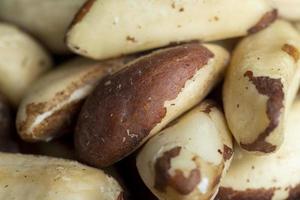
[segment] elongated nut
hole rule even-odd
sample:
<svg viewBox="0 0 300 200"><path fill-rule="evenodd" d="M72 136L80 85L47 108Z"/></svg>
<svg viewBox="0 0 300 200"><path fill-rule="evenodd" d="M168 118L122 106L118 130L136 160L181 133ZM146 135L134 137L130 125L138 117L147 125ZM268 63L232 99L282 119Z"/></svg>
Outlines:
<svg viewBox="0 0 300 200"><path fill-rule="evenodd" d="M0 200L59 200L57 199L66 200L123 200L123 194L122 189L116 181L111 177L105 174L103 171L82 165L77 162L47 157L26 155L16 154L0 153Z"/></svg>
<svg viewBox="0 0 300 200"><path fill-rule="evenodd" d="M286 137L282 146L276 153L266 156L258 156L252 155L244 151L237 146L235 149L234 158L227 174L223 180L222 179L220 190L216 200L247 200L251 199L256 200L296 200L300 199L300 145L299 147L300 136L299 132L300 128L300 98L298 97L288 116L286 133Z"/></svg>
<svg viewBox="0 0 300 200"><path fill-rule="evenodd" d="M86 59L78 58L64 64L36 81L22 102L18 111L16 124L19 134L23 140L30 141L48 141L68 131L70 131L84 100L91 92L99 81L104 77L115 72L123 67L130 59L129 57L122 58L98 62Z"/></svg>
<svg viewBox="0 0 300 200"><path fill-rule="evenodd" d="M149 55L143 57L132 62L128 67L116 74L108 77L100 83L85 103L79 117L76 130L75 139L75 145L81 159L90 164L101 167L110 165L125 157L144 143L147 139L155 134L171 121L195 105L203 99L212 88L222 77L229 57L228 53L221 47L214 45L202 45L197 43L193 43L156 51Z"/></svg>
<svg viewBox="0 0 300 200"><path fill-rule="evenodd" d="M300 64L299 60L300 56L300 36L292 26L286 22L282 21L277 21L268 28L261 32L243 39L238 45L233 54L233 57L225 79L223 94L224 108L229 127L233 133L236 140L242 148L250 152L269 153L276 151L280 146L284 138L284 134L286 115L292 102L299 85L300 75Z"/></svg>
<svg viewBox="0 0 300 200"><path fill-rule="evenodd" d="M46 45L49 49L55 53L64 53L68 52L67 46L64 43L64 36L67 29L75 14L80 7L86 0L18 0L0 0L0 19L13 23L21 27L29 32L37 38Z"/></svg>
<svg viewBox="0 0 300 200"><path fill-rule="evenodd" d="M279 16L285 19L295 21L300 20L300 1L298 0L271 0L274 2L275 6L278 10Z"/></svg>
<svg viewBox="0 0 300 200"><path fill-rule="evenodd" d="M209 41L241 36L258 31L269 25L276 19L277 13L271 6L267 0L225 0L203 1L192 1L186 0L182 1L166 0L151 1L149 0L129 1L119 0L88 0L77 14L66 36L67 44L72 51L85 56L97 59L102 59L164 46L171 43L195 40Z"/></svg>
<svg viewBox="0 0 300 200"><path fill-rule="evenodd" d="M18 147L17 143L13 141L12 137L13 129L12 131L13 123L11 111L11 110L6 99L4 98L2 94L0 94L0 151L9 152L16 152L18 151Z"/></svg>
<svg viewBox="0 0 300 200"><path fill-rule="evenodd" d="M211 101L206 101L187 113L157 135L149 140L139 153L137 160L137 167L140 175L145 183L157 197L162 200L210 200L217 192L220 181L225 174L231 161L233 151L232 146L232 139L224 117L221 111L217 108L215 103Z"/></svg>
<svg viewBox="0 0 300 200"><path fill-rule="evenodd" d="M51 60L49 56L41 46L28 35L17 28L11 25L0 23L0 90L16 107L23 96L31 83L50 68L51 64Z"/></svg>

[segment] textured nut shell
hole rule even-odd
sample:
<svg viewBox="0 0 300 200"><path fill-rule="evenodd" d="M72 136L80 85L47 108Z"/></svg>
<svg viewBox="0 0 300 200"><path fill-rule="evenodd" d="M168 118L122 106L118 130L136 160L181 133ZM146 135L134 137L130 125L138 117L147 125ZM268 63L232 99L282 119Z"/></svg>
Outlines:
<svg viewBox="0 0 300 200"><path fill-rule="evenodd" d="M194 40L209 41L241 36L245 35L249 32L254 32L263 28L272 22L276 18L276 14L267 0L232 0L196 1L184 0L180 1L168 0L160 0L156 1L148 0L131 1L117 0L89 0L77 14L73 21L72 25L66 36L66 40L69 47L72 51L85 56L100 59L107 58L168 45L173 42L189 41Z"/></svg>
<svg viewBox="0 0 300 200"><path fill-rule="evenodd" d="M225 121L225 117L212 101L205 101L174 122L174 123L149 140L139 153L137 160L137 167L140 174L145 183L159 199L177 200L181 199L192 200L207 200L213 197L217 191L220 181L228 168L231 161L233 151L232 148L232 140L231 135Z"/></svg>
<svg viewBox="0 0 300 200"><path fill-rule="evenodd" d="M300 136L299 132L300 128L300 98L298 97L290 112L289 113L287 122L286 135L283 145L276 153L266 156L259 156L251 155L236 146L235 150L234 158L227 174L222 181L220 191L217 200L246 200L251 199L274 200L282 200L286 199L291 200L295 200L300 199L300 148L299 144Z"/></svg>
<svg viewBox="0 0 300 200"><path fill-rule="evenodd" d="M221 47L214 45L202 45L195 43L170 48L157 51L132 62L128 67L112 76L109 76L100 83L92 94L87 100L80 114L75 135L75 143L81 159L92 165L99 166L107 166L123 158L137 148L171 121L203 99L212 88L222 77L229 57L228 53Z"/></svg>
<svg viewBox="0 0 300 200"><path fill-rule="evenodd" d="M26 155L16 154L0 153L0 200L83 200L122 200L122 189L119 185L113 178L106 175L103 171L82 165L77 162L47 157Z"/></svg>
<svg viewBox="0 0 300 200"><path fill-rule="evenodd" d="M82 58L78 58L61 65L56 69L50 72L36 81L22 102L19 108L16 122L18 131L22 139L29 141L48 141L69 130L75 119L81 107L83 101L91 92L99 81L104 77L115 72L123 67L124 64L130 60L130 56L122 58L98 62Z"/></svg>
<svg viewBox="0 0 300 200"><path fill-rule="evenodd" d="M269 153L276 151L283 141L286 115L298 89L300 77L300 64L299 60L300 52L300 36L291 25L283 21L277 21L268 28L256 34L243 39L238 45L233 54L233 57L225 79L223 94L224 108L229 127L233 133L237 141L244 149L252 152Z"/></svg>
<svg viewBox="0 0 300 200"><path fill-rule="evenodd" d="M32 82L36 79L43 73L49 69L51 65L51 60L49 56L41 46L29 36L17 28L8 24L0 23L0 90L14 105L18 105L22 97Z"/></svg>
<svg viewBox="0 0 300 200"><path fill-rule="evenodd" d="M279 16L285 19L295 21L300 20L300 1L298 0L271 0L274 2L275 6L278 10L279 14Z"/></svg>
<svg viewBox="0 0 300 200"><path fill-rule="evenodd" d="M72 19L77 11L80 7L86 0L17 0L0 0L0 19L13 23L23 28L29 32L37 38L44 44L52 51L56 53L65 53L68 51L67 47L64 43L64 36L67 29Z"/></svg>

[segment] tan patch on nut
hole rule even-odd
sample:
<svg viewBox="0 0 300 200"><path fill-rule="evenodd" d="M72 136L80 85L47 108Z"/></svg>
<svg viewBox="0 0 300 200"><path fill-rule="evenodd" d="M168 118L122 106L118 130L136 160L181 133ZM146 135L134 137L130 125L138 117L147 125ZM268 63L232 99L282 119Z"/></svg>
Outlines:
<svg viewBox="0 0 300 200"><path fill-rule="evenodd" d="M108 77L100 83L87 100L81 112L77 125L75 137L75 142L80 158L92 165L102 167L108 166L121 159L137 148L140 144L149 134L153 128L165 117L166 113L165 102L175 99L185 86L186 82L194 77L197 71L207 64L210 59L215 55L205 47L198 44L187 44L172 48L166 49L139 59L135 62L133 62L126 68L113 75Z"/></svg>
<svg viewBox="0 0 300 200"><path fill-rule="evenodd" d="M249 33L251 34L256 33L262 30L267 27L277 19L278 13L276 9L273 10L266 13L265 14L257 23L257 24L252 27L248 30L248 34Z"/></svg>
<svg viewBox="0 0 300 200"><path fill-rule="evenodd" d="M220 187L219 191L216 197L215 196L215 200L272 200L272 198L276 190L276 188L266 189L249 189L241 191L238 191L231 188L221 187Z"/></svg>
<svg viewBox="0 0 300 200"><path fill-rule="evenodd" d="M253 72L247 71L244 75L244 77L248 77L250 81L254 84L256 88L259 93L268 97L267 106L266 104L267 110L267 115L269 120L269 124L263 132L259 134L255 141L251 143L240 143L241 147L249 151L258 151L268 153L275 151L276 146L266 141L266 139L271 133L279 124L279 119L282 112L284 98L283 85L280 79L275 79L268 77L257 77L253 76Z"/></svg>
<svg viewBox="0 0 300 200"><path fill-rule="evenodd" d="M292 58L296 61L294 62L298 62L300 55L300 54L297 48L292 45L288 44L284 44L282 48L283 52L284 51L292 57L294 57Z"/></svg>
<svg viewBox="0 0 300 200"><path fill-rule="evenodd" d="M171 176L168 171L171 169L171 159L179 155L181 150L181 147L174 147L174 148L166 152L164 152L163 156L159 157L156 161L154 168L155 168L155 183L154 188L161 192L166 192L167 187L171 187L179 193L183 195L187 195L193 191L200 181L201 179L200 171L197 168L190 171L189 176L186 178L181 170L176 169L175 171L175 175Z"/></svg>

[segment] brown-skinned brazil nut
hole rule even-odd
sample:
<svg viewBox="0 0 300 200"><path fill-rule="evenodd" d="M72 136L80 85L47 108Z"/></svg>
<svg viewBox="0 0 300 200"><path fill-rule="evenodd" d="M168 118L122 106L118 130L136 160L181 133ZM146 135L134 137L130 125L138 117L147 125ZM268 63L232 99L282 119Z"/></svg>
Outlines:
<svg viewBox="0 0 300 200"><path fill-rule="evenodd" d="M101 81L94 91L85 103L79 117L75 135L75 146L81 160L98 167L103 167L108 166L120 160L135 150L149 138L155 134L171 121L195 105L204 98L211 89L221 78L224 72L229 56L226 50L221 47L216 45L212 45L193 43L160 50L157 51L129 63L127 67L115 74Z"/></svg>

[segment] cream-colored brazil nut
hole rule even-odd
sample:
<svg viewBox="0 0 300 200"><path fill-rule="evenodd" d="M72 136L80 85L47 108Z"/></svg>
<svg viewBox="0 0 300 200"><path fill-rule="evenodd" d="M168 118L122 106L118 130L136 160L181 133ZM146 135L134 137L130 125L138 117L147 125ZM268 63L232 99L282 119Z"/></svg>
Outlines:
<svg viewBox="0 0 300 200"><path fill-rule="evenodd" d="M64 36L71 21L77 11L80 7L86 0L0 0L0 19L8 22L13 23L21 27L29 32L38 39L52 51L55 53L64 53L68 52L68 48L64 43Z"/></svg>
<svg viewBox="0 0 300 200"><path fill-rule="evenodd" d="M279 16L285 19L294 21L299 20L300 20L300 1L298 0L271 0L274 2L275 6L278 10Z"/></svg>
<svg viewBox="0 0 300 200"><path fill-rule="evenodd" d="M233 152L232 139L223 114L213 101L205 101L174 122L165 129L149 140L139 153L137 159L137 167L140 175L144 182L153 193L161 200L208 200L212 199L218 190L219 184L230 164Z"/></svg>
<svg viewBox="0 0 300 200"><path fill-rule="evenodd" d="M81 107L83 101L94 88L101 78L113 73L122 68L130 59L130 57L124 57L122 58L102 61L98 62L82 58L78 58L63 64L47 74L34 83L20 105L17 115L16 123L18 132L22 139L29 141L48 141L70 130Z"/></svg>
<svg viewBox="0 0 300 200"><path fill-rule="evenodd" d="M278 150L283 141L286 117L287 112L291 105L298 88L300 79L300 52L300 35L289 23L282 21L277 21L267 29L243 39L238 45L235 50L225 80L223 94L224 108L229 127L239 145L244 149L250 152L265 153L270 153Z"/></svg>
<svg viewBox="0 0 300 200"><path fill-rule="evenodd" d="M16 107L31 83L36 79L43 73L49 69L51 65L51 60L49 56L45 50L34 40L28 35L14 26L8 24L0 23L0 90Z"/></svg>
<svg viewBox="0 0 300 200"><path fill-rule="evenodd" d="M193 43L160 50L154 52L129 63L127 67L115 74L106 78L99 84L86 101L81 111L77 125L75 137L75 145L81 159L92 165L103 167L108 166L120 160L132 152L145 142L150 137L158 132L171 121L201 101L216 84L220 81L224 74L225 67L228 63L229 55L225 49L216 45Z"/></svg>
<svg viewBox="0 0 300 200"><path fill-rule="evenodd" d="M0 200L82 200L123 200L123 191L119 184L111 177L105 174L102 170L89 167L78 163L78 162L42 156L36 156L4 153L0 153Z"/></svg>
<svg viewBox="0 0 300 200"><path fill-rule="evenodd" d="M189 41L194 40L209 41L241 36L258 31L269 25L276 19L277 13L271 6L269 0L193 0L183 0L179 1L171 0L140 0L136 1L122 0L88 0L77 14L66 36L67 44L72 51L85 56L97 59L102 59L164 46L176 42Z"/></svg>
<svg viewBox="0 0 300 200"><path fill-rule="evenodd" d="M252 155L242 150L240 147L236 146L234 152L234 158L227 174L221 182L221 186L216 200L300 200L300 147L299 143L300 139L299 129L300 130L300 100L299 96L288 115L286 135L283 145L276 153L265 156L258 156Z"/></svg>

